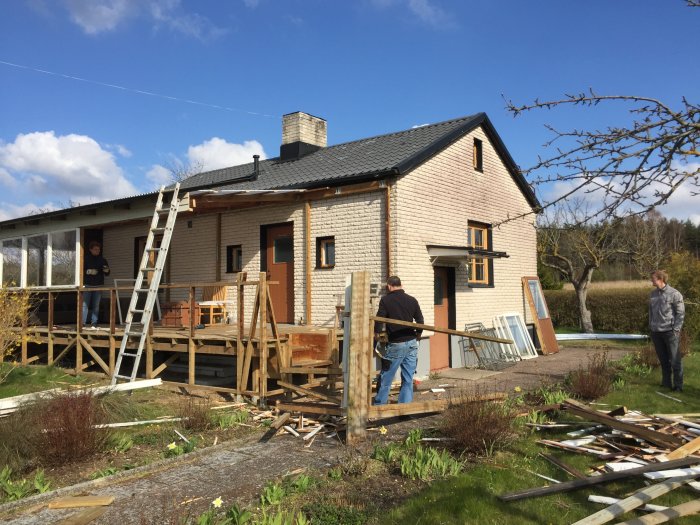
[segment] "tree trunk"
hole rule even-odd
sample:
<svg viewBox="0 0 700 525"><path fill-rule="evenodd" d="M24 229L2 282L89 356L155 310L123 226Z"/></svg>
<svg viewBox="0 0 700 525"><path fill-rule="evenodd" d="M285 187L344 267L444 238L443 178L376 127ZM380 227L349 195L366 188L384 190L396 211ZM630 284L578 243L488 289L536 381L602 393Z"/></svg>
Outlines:
<svg viewBox="0 0 700 525"><path fill-rule="evenodd" d="M584 279L579 283L574 285L578 304L580 325L584 333L594 333L591 317L591 314L586 305L588 286L588 279Z"/></svg>

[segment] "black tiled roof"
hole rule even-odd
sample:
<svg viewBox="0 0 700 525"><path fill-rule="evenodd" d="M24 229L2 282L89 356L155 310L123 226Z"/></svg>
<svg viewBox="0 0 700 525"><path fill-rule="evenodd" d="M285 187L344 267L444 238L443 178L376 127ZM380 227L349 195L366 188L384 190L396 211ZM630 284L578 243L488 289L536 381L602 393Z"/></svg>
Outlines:
<svg viewBox="0 0 700 525"><path fill-rule="evenodd" d="M326 147L297 159L281 161L278 157L260 161L260 173L258 179L252 180L254 165L250 163L207 172L191 176L181 182L181 191L206 188L248 190L295 188L311 188L383 178L391 174L400 175L415 167L478 126L483 125L512 174L534 208L540 206L484 112L439 123L417 127L407 130Z"/></svg>

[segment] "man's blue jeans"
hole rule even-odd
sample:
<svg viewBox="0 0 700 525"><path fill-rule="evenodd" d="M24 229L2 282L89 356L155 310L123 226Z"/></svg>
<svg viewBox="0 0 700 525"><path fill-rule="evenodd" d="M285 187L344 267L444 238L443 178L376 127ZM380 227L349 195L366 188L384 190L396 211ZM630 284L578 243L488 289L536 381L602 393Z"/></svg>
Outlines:
<svg viewBox="0 0 700 525"><path fill-rule="evenodd" d="M669 388L675 388L682 389L683 385L683 370L681 358L681 354L679 350L679 334L673 330L662 332L651 332L651 336L661 366L662 376L662 385Z"/></svg>
<svg viewBox="0 0 700 525"><path fill-rule="evenodd" d="M382 369L379 380L378 389L374 402L375 405L380 405L387 404L392 381L399 368L401 369L401 386L398 401L400 403L407 403L412 401L413 395L413 376L415 372L417 364L418 342L414 339L409 341L396 343L390 343L386 346L386 350L382 362Z"/></svg>
<svg viewBox="0 0 700 525"><path fill-rule="evenodd" d="M90 325L96 325L98 321L100 300L102 292L100 291L89 291L85 290L83 294L82 315L83 326L87 324L88 315L88 311L90 311L91 315Z"/></svg>

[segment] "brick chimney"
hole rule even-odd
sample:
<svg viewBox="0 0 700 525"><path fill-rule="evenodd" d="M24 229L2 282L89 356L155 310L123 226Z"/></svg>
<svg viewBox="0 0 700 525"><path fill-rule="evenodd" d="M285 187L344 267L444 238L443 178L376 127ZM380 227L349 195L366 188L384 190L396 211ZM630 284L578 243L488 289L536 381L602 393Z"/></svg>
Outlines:
<svg viewBox="0 0 700 525"><path fill-rule="evenodd" d="M280 147L280 160L284 161L289 160L297 159L327 146L327 124L325 120L303 112L296 112L283 115L282 128L282 144Z"/></svg>

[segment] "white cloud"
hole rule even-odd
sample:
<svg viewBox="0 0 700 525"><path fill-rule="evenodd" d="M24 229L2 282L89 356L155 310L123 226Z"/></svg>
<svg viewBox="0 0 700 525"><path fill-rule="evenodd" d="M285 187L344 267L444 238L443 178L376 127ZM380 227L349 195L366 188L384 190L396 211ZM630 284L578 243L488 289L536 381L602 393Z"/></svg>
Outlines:
<svg viewBox="0 0 700 525"><path fill-rule="evenodd" d="M0 185L10 187L14 187L18 184L14 177L4 168L0 167Z"/></svg>
<svg viewBox="0 0 700 525"><path fill-rule="evenodd" d="M201 40L205 40L218 37L226 33L227 29L216 26L210 19L197 13L186 13L181 8L181 0L64 0L64 4L72 21L82 28L84 32L91 35L114 30L130 18L143 17L148 17L154 22L156 27L165 26L172 30Z"/></svg>
<svg viewBox="0 0 700 525"><path fill-rule="evenodd" d="M248 8L253 9L257 8L260 2L260 0L243 0L244 5Z"/></svg>
<svg viewBox="0 0 700 525"><path fill-rule="evenodd" d="M116 164L113 154L105 150L94 140L88 136L72 134L57 137L53 131L19 134L13 143L0 144L0 167L17 181L29 186L34 193L34 197L45 195L83 202L89 202L112 199L135 194L137 190L125 177L120 167Z"/></svg>
<svg viewBox="0 0 700 525"><path fill-rule="evenodd" d="M22 217L34 214L52 211L55 210L60 209L64 206L58 206L50 202L48 202L41 206L31 203L21 205L5 202L0 202L0 221L3 221L18 217Z"/></svg>
<svg viewBox="0 0 700 525"><path fill-rule="evenodd" d="M153 165L150 170L146 173L146 177L154 186L158 187L169 184L173 181L173 176L171 170L161 165Z"/></svg>
<svg viewBox="0 0 700 525"><path fill-rule="evenodd" d="M188 158L191 165L201 167L202 171L206 171L228 167L252 162L252 156L256 154L260 155L262 160L266 158L262 145L256 140L246 141L242 144L230 143L218 137L214 137L209 140L195 146L188 147Z"/></svg>
<svg viewBox="0 0 700 525"><path fill-rule="evenodd" d="M453 26L455 22L450 14L436 4L435 0L371 0L371 2L376 8L383 9L387 9L395 6L399 6L405 8L414 16L424 23L434 27L448 27Z"/></svg>
<svg viewBox="0 0 700 525"><path fill-rule="evenodd" d="M71 20L78 25L88 34L96 34L105 31L110 31L116 28L120 23L138 10L138 0L65 0L65 5L69 12Z"/></svg>
<svg viewBox="0 0 700 525"><path fill-rule="evenodd" d="M667 218L675 218L684 221L689 218L694 224L700 224L700 187L694 184L691 178L677 188L665 204L656 207L657 211ZM544 188L541 195L543 203L551 202L565 195L575 188L576 184L572 182L556 182ZM589 210L598 209L604 201L604 194L602 188L587 192L580 190L567 199L579 199ZM663 192L668 191L668 186L657 183L649 186L640 193L644 201L650 203L656 200L655 192ZM674 162L671 169L676 172L693 173L700 170L700 163L690 163L682 165ZM634 205L629 205L620 210L635 209Z"/></svg>

